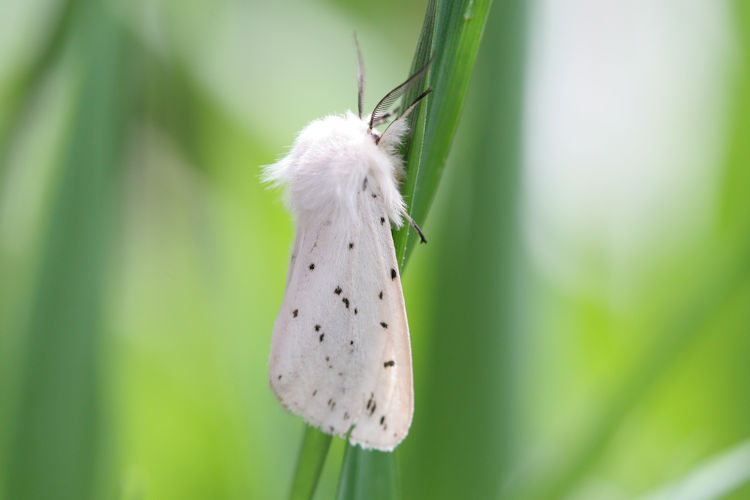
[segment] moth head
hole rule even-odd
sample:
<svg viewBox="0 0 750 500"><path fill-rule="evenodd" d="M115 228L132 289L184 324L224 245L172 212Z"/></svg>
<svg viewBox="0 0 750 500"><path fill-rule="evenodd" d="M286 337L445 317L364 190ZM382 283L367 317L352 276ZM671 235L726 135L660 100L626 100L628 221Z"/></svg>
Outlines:
<svg viewBox="0 0 750 500"><path fill-rule="evenodd" d="M368 133L373 137L375 144L379 144L383 139L387 139L388 146L400 143L401 138L408 129L407 118L422 99L432 92L431 88L426 89L409 104L392 109L395 103L424 79L431 64L432 58L421 68L399 85L385 95L378 103L371 114L367 117L363 117L364 83L365 85L364 70L360 49L355 35L354 39L357 58L358 102L358 115L360 119L368 123ZM382 133L374 128L395 117Z"/></svg>

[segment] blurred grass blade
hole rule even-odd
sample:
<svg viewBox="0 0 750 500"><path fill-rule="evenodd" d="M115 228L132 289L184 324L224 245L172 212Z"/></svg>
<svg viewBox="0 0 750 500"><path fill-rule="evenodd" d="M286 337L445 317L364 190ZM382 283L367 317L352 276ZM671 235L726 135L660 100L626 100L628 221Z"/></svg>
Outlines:
<svg viewBox="0 0 750 500"><path fill-rule="evenodd" d="M694 468L685 476L643 497L643 500L708 500L724 498L730 493L750 481L750 439L700 464Z"/></svg>
<svg viewBox="0 0 750 500"><path fill-rule="evenodd" d="M59 174L51 209L51 216L43 238L43 248L25 337L20 388L14 410L13 430L5 474L7 499L84 499L105 497L98 489L107 458L102 439L101 401L98 370L107 250L107 244L113 235L116 172L127 111L129 107L127 87L129 73L122 68L125 58L118 25L100 1L81 5L74 18L74 49L80 62L80 85L76 92L68 141L59 157Z"/></svg>
<svg viewBox="0 0 750 500"><path fill-rule="evenodd" d="M214 116L207 116L210 110L222 110L221 106L211 94L205 91L191 74L183 62L176 57L166 58L144 44L145 63L147 74L151 75L144 90L146 105L144 109L149 120L163 131L178 145L180 150L189 160L189 165L206 171L212 167L206 147L205 131L200 128ZM223 122L233 121L229 113L221 113Z"/></svg>
<svg viewBox="0 0 750 500"><path fill-rule="evenodd" d="M0 98L0 174L5 168L10 148L16 134L23 123L23 117L30 107L34 97L43 83L48 72L52 69L59 55L66 45L65 41L68 34L78 0L67 0L61 4L52 27L36 53L32 56L30 61L15 75Z"/></svg>
<svg viewBox="0 0 750 500"><path fill-rule="evenodd" d="M748 223L747 217L750 212L750 168L750 141L748 141L748 130L750 130L750 71L750 3L745 0L732 1L731 16L737 38L738 53L736 59L736 65L731 93L731 101L729 119L730 123L726 156L726 165L722 178L721 213L723 229L730 234L739 232L737 226L742 226Z"/></svg>
<svg viewBox="0 0 750 500"><path fill-rule="evenodd" d="M584 442L566 455L565 462L556 473L548 472L545 477L546 487L540 488L533 484L527 485L529 490L538 489L533 498L562 498L578 484L604 454L628 413L642 401L645 393L660 379L671 371L682 354L703 337L712 334L710 325L725 313L725 308L737 301L750 281L750 225L747 190L750 183L747 166L750 155L750 143L747 139L750 100L748 90L750 79L750 3L740 0L733 3L733 21L738 29L740 54L730 109L727 152L725 164L720 167L724 179L723 212L720 216L716 245L709 248L708 252L687 269L691 274L703 269L707 276L695 280L695 289L686 291L683 305L669 317L661 328L655 326L653 336L656 340L654 346L646 351L629 378L623 381L597 422L592 424ZM528 492L523 492L520 497L532 498ZM745 323L738 328L747 328Z"/></svg>
<svg viewBox="0 0 750 500"><path fill-rule="evenodd" d="M458 122L489 8L492 0L443 0L438 2L436 22L432 53L434 60L430 73L429 84L434 90L420 114L425 113L425 122L421 147L410 147L406 163L407 175L402 189L411 217L419 224L423 224L436 191ZM411 227L407 223L395 236L396 251L402 268L417 238ZM416 126L417 141L421 133Z"/></svg>
<svg viewBox="0 0 750 500"><path fill-rule="evenodd" d="M337 495L338 500L356 499L361 500L374 500L399 498L396 477L396 467L393 453L374 451L367 451L358 446L347 445L342 467Z"/></svg>
<svg viewBox="0 0 750 500"><path fill-rule="evenodd" d="M326 434L316 428L306 425L303 440L299 454L291 491L289 496L290 500L298 500L309 499L313 497L331 442L332 436Z"/></svg>

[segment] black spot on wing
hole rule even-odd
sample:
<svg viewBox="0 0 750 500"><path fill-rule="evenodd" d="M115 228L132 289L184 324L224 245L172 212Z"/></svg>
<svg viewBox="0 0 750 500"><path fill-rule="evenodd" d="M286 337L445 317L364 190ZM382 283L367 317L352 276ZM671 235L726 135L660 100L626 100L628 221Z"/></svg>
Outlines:
<svg viewBox="0 0 750 500"><path fill-rule="evenodd" d="M324 339L324 333L321 333L319 337L319 342L322 343Z"/></svg>
<svg viewBox="0 0 750 500"><path fill-rule="evenodd" d="M320 331L321 325L317 324L316 324L314 328L316 332L319 331Z"/></svg>
<svg viewBox="0 0 750 500"><path fill-rule="evenodd" d="M385 218L381 216L380 219L380 223L382 226L385 222Z"/></svg>
<svg viewBox="0 0 750 500"><path fill-rule="evenodd" d="M312 270L316 269L315 268L315 264L313 263L312 263L309 265L309 269Z"/></svg>
<svg viewBox="0 0 750 500"><path fill-rule="evenodd" d="M350 250L353 249L354 245L354 243L352 242L349 243L349 248Z"/></svg>
<svg viewBox="0 0 750 500"><path fill-rule="evenodd" d="M318 391L316 388L312 393L313 398L315 395L316 397L316 395Z"/></svg>
<svg viewBox="0 0 750 500"><path fill-rule="evenodd" d="M391 278L392 280L396 278L397 277L397 273L395 269L391 268Z"/></svg>
<svg viewBox="0 0 750 500"><path fill-rule="evenodd" d="M342 301L345 305L348 310L350 303L348 298L344 297L342 300Z"/></svg>
<svg viewBox="0 0 750 500"><path fill-rule="evenodd" d="M382 300L383 298L383 291L380 291L378 297L379 295L379 299Z"/></svg>
<svg viewBox="0 0 750 500"><path fill-rule="evenodd" d="M394 360L390 360L383 363L385 368L392 367L395 365L395 361Z"/></svg>
<svg viewBox="0 0 750 500"><path fill-rule="evenodd" d="M296 309L292 311L292 314L295 319L298 315L298 311L299 313L298 309Z"/></svg>
<svg viewBox="0 0 750 500"><path fill-rule="evenodd" d="M334 292L336 295L340 295L342 292L342 290L340 286L337 286L334 291Z"/></svg>
<svg viewBox="0 0 750 500"><path fill-rule="evenodd" d="M354 308L354 314L357 315L358 313L358 309L356 308Z"/></svg>
<svg viewBox="0 0 750 500"><path fill-rule="evenodd" d="M382 322L381 320L380 325L385 329L387 329L388 328L388 324L386 322Z"/></svg>
<svg viewBox="0 0 750 500"><path fill-rule="evenodd" d="M368 411L369 409L369 415L372 416L376 408L376 403L374 399L374 393L371 393L371 395L367 403L366 408Z"/></svg>

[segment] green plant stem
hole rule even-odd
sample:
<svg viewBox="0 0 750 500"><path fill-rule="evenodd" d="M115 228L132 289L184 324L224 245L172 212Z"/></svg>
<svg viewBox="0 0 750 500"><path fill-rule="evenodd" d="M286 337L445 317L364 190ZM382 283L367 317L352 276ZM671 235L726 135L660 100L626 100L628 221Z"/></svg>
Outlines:
<svg viewBox="0 0 750 500"><path fill-rule="evenodd" d="M306 425L305 428L303 439L298 458L291 491L289 496L290 500L300 500L312 498L314 494L330 445L332 437L316 428Z"/></svg>
<svg viewBox="0 0 750 500"><path fill-rule="evenodd" d="M344 457L337 494L337 500L355 499L362 500L375 500L396 498L398 494L395 462L393 453L370 450L367 451L358 446L347 445Z"/></svg>

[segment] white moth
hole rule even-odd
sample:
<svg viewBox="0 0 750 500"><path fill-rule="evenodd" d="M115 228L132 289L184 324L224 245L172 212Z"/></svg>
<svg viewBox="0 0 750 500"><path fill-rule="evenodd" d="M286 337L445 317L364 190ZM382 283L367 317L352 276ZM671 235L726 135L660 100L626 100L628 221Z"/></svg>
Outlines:
<svg viewBox="0 0 750 500"><path fill-rule="evenodd" d="M369 116L362 118L363 71L359 56L359 115L329 116L312 122L301 131L287 157L263 169L265 180L286 186L286 203L296 222L296 232L283 301L274 326L269 365L269 385L284 407L329 434L349 437L351 443L381 450L393 450L407 435L413 416L413 390L410 339L400 277L391 232L391 223L400 228L404 217L410 221L398 185L403 169L396 150L408 128L405 117L430 90L422 94L397 117L381 135L374 127L394 114L386 111L401 95L424 77L429 64L387 95Z"/></svg>

